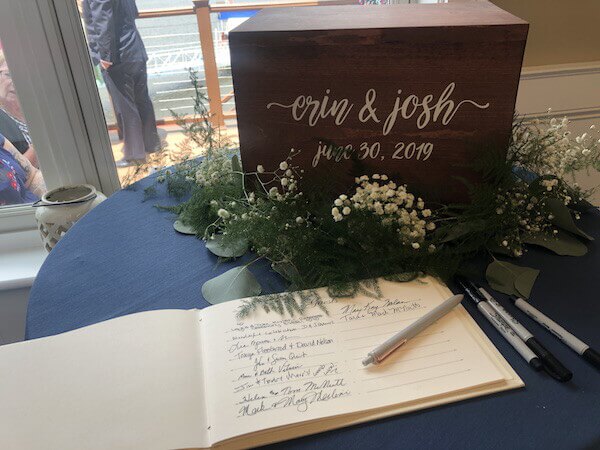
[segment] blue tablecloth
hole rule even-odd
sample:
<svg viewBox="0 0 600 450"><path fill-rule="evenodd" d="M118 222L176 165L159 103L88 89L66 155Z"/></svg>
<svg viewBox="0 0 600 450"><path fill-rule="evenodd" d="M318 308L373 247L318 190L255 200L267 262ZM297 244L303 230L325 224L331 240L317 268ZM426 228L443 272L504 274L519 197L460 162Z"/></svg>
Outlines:
<svg viewBox="0 0 600 450"><path fill-rule="evenodd" d="M143 202L144 181L134 190L124 190L116 193L77 223L52 251L41 269L32 289L28 309L26 338L31 339L56 334L119 316L142 311L167 308L202 308L209 305L200 295L203 282L233 267L235 263L218 264L216 259L195 237L174 233L171 214L154 209L154 204L174 203L164 197ZM572 382L560 384L542 373L534 372L478 313L471 305L466 304L470 313L525 382L525 388L307 437L272 446L285 449L330 448L358 449L371 448L504 449L539 448L551 449L600 448L600 373L523 314L512 306L506 307L575 373ZM586 256L578 258L558 257L540 249L528 252L520 264L543 269L534 289L531 302L595 348L600 348L600 299L598 278L600 265L600 243L594 243ZM260 280L266 293L285 289L284 282L264 264L256 263L250 268ZM596 238L600 238L600 214L594 212L584 216L579 225Z"/></svg>

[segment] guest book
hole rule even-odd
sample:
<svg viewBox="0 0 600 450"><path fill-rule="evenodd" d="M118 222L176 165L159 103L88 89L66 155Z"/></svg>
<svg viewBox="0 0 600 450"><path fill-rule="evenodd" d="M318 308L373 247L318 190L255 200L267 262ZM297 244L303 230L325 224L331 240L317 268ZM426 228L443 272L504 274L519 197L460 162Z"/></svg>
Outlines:
<svg viewBox="0 0 600 450"><path fill-rule="evenodd" d="M333 300L324 289L309 293L321 299L299 316L282 316L274 312L256 311L243 320L236 317L245 300L225 303L201 310L162 310L129 315L56 336L0 347L0 447L5 449L70 448L243 448L287 439L523 386L521 380L460 305L379 365L363 368L361 361L369 350L452 295L446 287L430 277L408 283L380 282L381 298L360 297Z"/></svg>

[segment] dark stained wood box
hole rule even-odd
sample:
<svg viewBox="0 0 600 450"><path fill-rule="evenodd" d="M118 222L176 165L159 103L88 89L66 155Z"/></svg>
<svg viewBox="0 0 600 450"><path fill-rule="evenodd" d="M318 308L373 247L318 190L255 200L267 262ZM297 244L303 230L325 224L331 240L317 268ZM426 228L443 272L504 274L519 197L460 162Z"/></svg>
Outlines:
<svg viewBox="0 0 600 450"><path fill-rule="evenodd" d="M446 202L467 200L467 189L457 176L477 181L469 164L480 151L505 151L509 139L528 26L526 22L486 2L463 3L374 6L329 6L265 9L229 33L229 39L242 162L245 171L254 171L259 163L268 170L276 168L292 148L301 151L293 162L304 169L304 185L327 185L326 189L338 194L350 189L356 175L384 173L426 199Z"/></svg>

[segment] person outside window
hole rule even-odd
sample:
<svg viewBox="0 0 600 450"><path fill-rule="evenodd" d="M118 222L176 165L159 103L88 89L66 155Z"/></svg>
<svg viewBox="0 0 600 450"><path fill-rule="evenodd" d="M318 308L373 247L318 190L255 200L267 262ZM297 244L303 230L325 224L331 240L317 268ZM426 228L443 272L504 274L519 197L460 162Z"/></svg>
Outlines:
<svg viewBox="0 0 600 450"><path fill-rule="evenodd" d="M86 29L90 54L94 64L99 65L115 108L116 114L120 116L124 143L123 148L124 158L116 163L117 167L124 167L144 162L147 154L160 150L161 142L157 132L154 108L148 92L146 63L148 58L145 47L135 23L138 13L135 0L82 0L82 14Z"/></svg>
<svg viewBox="0 0 600 450"><path fill-rule="evenodd" d="M40 170L34 167L4 136L0 134L0 206L4 206L17 204L30 203L37 201L46 191L46 187L42 176Z"/></svg>
<svg viewBox="0 0 600 450"><path fill-rule="evenodd" d="M21 107L5 57L0 43L0 133L13 143L17 150L27 158L35 168L39 167L37 157Z"/></svg>

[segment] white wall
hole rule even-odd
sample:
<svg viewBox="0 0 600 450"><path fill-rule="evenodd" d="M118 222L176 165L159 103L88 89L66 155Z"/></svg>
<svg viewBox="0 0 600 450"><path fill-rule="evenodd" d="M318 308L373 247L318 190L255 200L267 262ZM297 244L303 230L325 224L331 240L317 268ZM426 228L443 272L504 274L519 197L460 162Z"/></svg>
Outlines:
<svg viewBox="0 0 600 450"><path fill-rule="evenodd" d="M591 125L595 125L600 130L600 62L569 64L523 68L516 107L518 113L528 118L547 116L547 108L552 108L551 116L559 118L566 117L571 121L570 127L573 135L579 135L585 132L592 133L589 129ZM593 170L590 174L584 173L577 174L576 180L585 189L591 189L600 186L600 173ZM600 205L600 191L593 193L591 200L595 205ZM596 138L600 140L600 134L596 134Z"/></svg>

